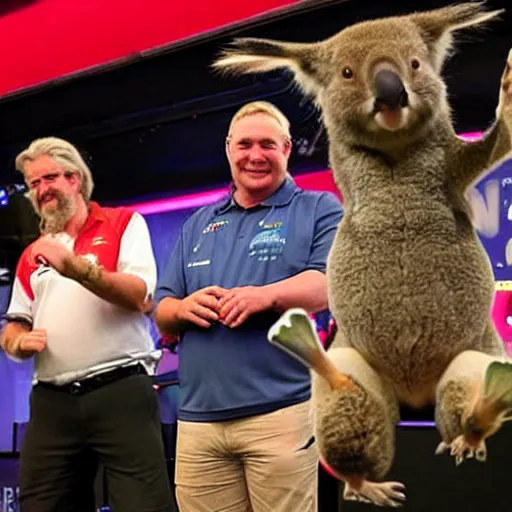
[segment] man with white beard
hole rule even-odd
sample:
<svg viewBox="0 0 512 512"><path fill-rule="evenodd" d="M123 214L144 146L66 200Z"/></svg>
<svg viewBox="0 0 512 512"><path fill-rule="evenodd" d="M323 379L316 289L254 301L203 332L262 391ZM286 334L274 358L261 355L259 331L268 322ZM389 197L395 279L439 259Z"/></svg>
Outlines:
<svg viewBox="0 0 512 512"><path fill-rule="evenodd" d="M91 172L75 147L62 139L50 137L36 140L16 158L16 168L23 173L33 206L41 218L41 237L26 249L18 262L12 296L6 317L7 323L1 338L1 346L10 357L18 361L35 356L34 382L30 399L30 418L21 452L20 475L20 503L22 512L94 511L93 483L99 461L105 467L113 509L127 512L170 511L172 506L163 450L158 405L151 378L160 355L154 348L146 314L151 305L156 281L156 267L147 226L142 216L125 208L105 208L90 200L93 188Z"/></svg>

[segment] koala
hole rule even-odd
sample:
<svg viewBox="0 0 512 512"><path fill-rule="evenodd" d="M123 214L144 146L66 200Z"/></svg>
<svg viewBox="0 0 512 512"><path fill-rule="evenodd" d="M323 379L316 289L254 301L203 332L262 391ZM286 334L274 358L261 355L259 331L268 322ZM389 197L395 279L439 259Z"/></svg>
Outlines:
<svg viewBox="0 0 512 512"><path fill-rule="evenodd" d="M293 43L250 38L237 39L213 64L217 70L235 73L261 73L280 68L290 70L304 93L312 96L320 109L329 139L329 156L334 178L344 200L345 215L338 228L327 264L329 306L339 330L329 350L324 353L304 312L288 311L269 333L270 340L311 367L316 436L320 458L345 485L345 498L371 502L383 506L399 506L405 498L401 482L382 482L394 458L394 430L399 417L399 403L418 408L434 403L436 410L436 423L442 439L436 453L449 451L458 464L466 458L486 459L485 439L498 430L512 408L512 369L490 317L495 282L490 262L476 234L466 194L471 185L509 153L512 147L512 51L503 73L495 121L480 140L468 143L455 135L441 67L453 48L453 34L460 29L481 25L499 15L500 11L486 11L482 3L464 3L439 9L361 22L345 28L330 38L316 43Z"/></svg>

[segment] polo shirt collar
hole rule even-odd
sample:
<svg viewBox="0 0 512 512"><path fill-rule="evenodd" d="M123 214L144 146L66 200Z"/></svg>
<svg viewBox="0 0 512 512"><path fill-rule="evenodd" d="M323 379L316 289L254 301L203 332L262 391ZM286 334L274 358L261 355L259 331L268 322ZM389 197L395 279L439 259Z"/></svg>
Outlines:
<svg viewBox="0 0 512 512"><path fill-rule="evenodd" d="M284 206L288 204L292 199L295 194L299 191L299 188L291 177L287 176L284 181L275 193L261 203L264 206Z"/></svg>
<svg viewBox="0 0 512 512"><path fill-rule="evenodd" d="M83 232L87 230L91 227L98 222L102 222L106 220L105 214L103 210L97 202L91 201L89 205L89 212L88 216L84 225L80 231Z"/></svg>
<svg viewBox="0 0 512 512"><path fill-rule="evenodd" d="M278 206L284 206L290 202L295 194L300 190L294 181L290 176L287 176L284 181L276 191L268 198L260 203L261 206L275 207ZM230 209L238 206L234 198L235 189L234 184L231 184L229 193L217 209L217 214L222 214L230 210Z"/></svg>

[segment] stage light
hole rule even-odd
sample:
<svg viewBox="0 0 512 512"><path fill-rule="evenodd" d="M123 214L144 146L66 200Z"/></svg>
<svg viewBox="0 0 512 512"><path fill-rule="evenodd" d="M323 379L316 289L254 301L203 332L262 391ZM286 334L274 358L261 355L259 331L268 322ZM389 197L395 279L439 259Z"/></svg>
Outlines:
<svg viewBox="0 0 512 512"><path fill-rule="evenodd" d="M0 188L0 207L8 207L10 197L16 194L22 194L27 191L27 187L23 184L8 184Z"/></svg>

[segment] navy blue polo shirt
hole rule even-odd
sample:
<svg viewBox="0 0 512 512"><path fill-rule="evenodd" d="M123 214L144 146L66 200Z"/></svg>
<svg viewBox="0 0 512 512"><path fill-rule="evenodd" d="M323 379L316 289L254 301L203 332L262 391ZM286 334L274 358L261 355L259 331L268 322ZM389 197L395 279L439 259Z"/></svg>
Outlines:
<svg viewBox="0 0 512 512"><path fill-rule="evenodd" d="M300 190L291 178L287 178L281 187L269 198L259 205L248 209L241 208L230 195L215 204L200 209L185 222L157 290L156 302L166 297L183 298L204 287L217 285L227 289L247 285L260 286L283 280L310 269L325 271L327 258L342 212L339 200L331 193ZM306 367L267 341L269 327L279 318L279 312L270 311L252 316L235 330L215 322L208 330L192 325L182 334L179 349L179 373L182 399L178 418L187 421L210 422L227 420L265 413L305 401L310 398L310 375Z"/></svg>

